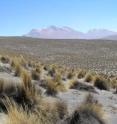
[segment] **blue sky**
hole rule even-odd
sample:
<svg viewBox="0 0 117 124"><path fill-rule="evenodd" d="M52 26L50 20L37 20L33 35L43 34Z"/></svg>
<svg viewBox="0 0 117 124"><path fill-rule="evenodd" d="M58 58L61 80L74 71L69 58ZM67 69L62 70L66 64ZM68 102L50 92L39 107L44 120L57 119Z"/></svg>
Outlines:
<svg viewBox="0 0 117 124"><path fill-rule="evenodd" d="M28 32L33 28L39 28L46 27L51 25L62 26L68 26L80 31L86 32L90 29L99 28L109 29L112 30L117 31L117 0L0 0L0 35L20 35L24 34Z"/></svg>

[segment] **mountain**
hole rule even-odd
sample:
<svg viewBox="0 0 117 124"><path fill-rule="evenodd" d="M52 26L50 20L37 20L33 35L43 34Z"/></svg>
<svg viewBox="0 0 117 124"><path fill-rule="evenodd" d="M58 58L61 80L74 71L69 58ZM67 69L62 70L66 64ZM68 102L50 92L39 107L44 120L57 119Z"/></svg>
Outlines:
<svg viewBox="0 0 117 124"><path fill-rule="evenodd" d="M108 36L102 39L113 40L117 40L117 35L110 35L112 36Z"/></svg>
<svg viewBox="0 0 117 124"><path fill-rule="evenodd" d="M84 34L81 32L76 31L68 27L60 27L62 28L54 26L49 26L51 27L40 29L33 29L27 34L24 36L34 37L41 38L45 38L60 39L71 39L83 37Z"/></svg>
<svg viewBox="0 0 117 124"><path fill-rule="evenodd" d="M113 35L117 34L117 32L112 31L104 29L94 29L89 31L85 34L87 39L99 39Z"/></svg>
<svg viewBox="0 0 117 124"><path fill-rule="evenodd" d="M104 29L95 29L91 30L86 33L85 33L78 31L75 30L69 27L64 27L50 26L50 27L39 29L33 29L27 34L23 36L30 37L40 38L53 39L98 39L106 37L113 35L116 35L117 33L117 32L111 31Z"/></svg>

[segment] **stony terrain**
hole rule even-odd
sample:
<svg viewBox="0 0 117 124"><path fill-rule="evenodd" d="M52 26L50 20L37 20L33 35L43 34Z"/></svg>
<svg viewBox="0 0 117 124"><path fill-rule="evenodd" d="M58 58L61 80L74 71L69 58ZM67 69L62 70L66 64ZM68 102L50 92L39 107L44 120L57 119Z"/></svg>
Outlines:
<svg viewBox="0 0 117 124"><path fill-rule="evenodd" d="M87 69L98 71L98 72L109 73L117 74L117 41L101 40L56 40L40 39L21 37L0 37L0 50L3 54L4 52L11 53L9 52L14 53L11 51L15 51L15 53L24 53L28 55L34 56L38 58L44 62L49 63L57 63L61 65L65 65L73 67L77 67Z"/></svg>
<svg viewBox="0 0 117 124"><path fill-rule="evenodd" d="M57 93L51 89L53 91L51 92L50 93L54 99L55 98L56 98L66 104L68 108L68 114L69 116L76 110L78 106L82 105L82 104L86 98L86 97L89 93L93 95L93 96L99 103L102 107L102 109L104 112L104 119L106 123L107 124L116 124L117 118L117 94L114 94L115 90L116 89L111 88L108 92L108 90L101 90L95 87L94 87L93 83L85 81L85 76L81 78L76 78L76 76L71 77L71 79L67 79L65 75L64 76L65 79L61 79L58 75L56 78L58 79L54 79L55 82L53 83L56 83L56 81L63 83L65 85L60 84L62 86L66 88L65 89L63 92L62 87L60 87L59 91L56 96L53 96L51 93L53 92L54 94ZM1 94L0 95L2 95L2 92L6 92L6 94L10 97L11 97L17 94L17 90L16 90L12 87L16 87L17 85L22 83L22 78L17 75L16 77L15 74L16 74L22 73L18 70L20 70L19 65L18 67L17 62L21 62L25 68L28 69L29 73L31 73L31 70L36 66L26 65L24 66L24 64L26 64L23 58L19 59L19 60L15 58L15 62L17 63L12 63L6 62L5 58L4 57L0 60L2 60L0 63L0 85L2 84L1 79L5 80L4 81L4 84L2 89L0 89L1 90ZM39 80L37 77L32 77L33 80L32 80L37 86L35 87L40 87L43 93L43 96L45 94L47 89L43 84L47 85L42 81L47 81L47 83L50 79L53 80L53 77L52 77L48 75L50 70L49 70L51 66L57 69L58 68L54 65L47 66L40 63L41 64L37 63L39 64L35 68L40 69L39 75L37 75L36 74L38 74L38 70L34 75L39 76ZM6 123L7 115L3 113L0 113L1 123L0 124L8 124L10 123ZM73 80L77 81L78 87L76 84L74 88L70 88L74 83L71 84L70 82L75 81ZM51 84L47 86L52 88L52 84L53 86L55 85L50 83ZM62 70L67 74L64 67ZM59 124L67 124L65 123L59 122ZM11 86L12 90L9 89ZM5 90L6 89L4 87L9 88ZM14 69L13 66L16 66ZM74 123L72 124L76 124L78 123ZM58 84L58 89L59 87L59 85ZM85 123L87 124L89 124L90 123ZM55 89L57 88L55 87L54 87ZM51 100L51 98L48 99ZM80 123L83 124L85 124L84 123ZM52 105L51 101L50 102Z"/></svg>
<svg viewBox="0 0 117 124"><path fill-rule="evenodd" d="M35 104L44 105L43 111L51 112L49 119L51 116L51 114L55 114L56 111L60 114L66 116L62 119L56 120L56 124L78 124L76 123L67 123L67 116L68 120L73 114L77 108L88 103L85 103L86 97L89 95L93 96L94 99L93 104L98 117L98 112L97 108L98 104L104 113L101 114L106 124L116 124L117 120L117 57L117 41L93 40L94 41L88 40L51 40L37 39L21 37L0 37L0 54L5 56L0 57L0 112L0 124L17 124L15 123L22 124L17 121L22 121L22 123L29 123L24 121L25 119L18 113L16 108L13 106L14 111L9 110L8 115L4 112L1 112L1 109L5 110L2 105L3 104L1 99L5 96L14 100L19 105L18 99L22 99L21 97L26 97L26 101L23 99L27 107L28 105L32 107L33 111L35 111ZM38 92L38 97L35 98L35 89L33 92L30 86L30 83L36 85L36 92ZM22 83L24 87L23 91L29 94L27 95L23 94L23 96L21 91ZM59 105L62 107L63 112L56 110ZM43 102L41 104L36 98L42 99ZM89 122L81 123L79 124L94 124ZM25 118L30 118L30 116L25 115L24 111L23 114L27 117ZM94 121L95 124L105 124L103 123L99 123ZM12 121L9 119L12 119L11 112L14 117ZM51 123L46 123L47 124L55 124L55 122ZM67 106L67 111L66 113L65 106ZM31 113L36 119L35 114ZM98 83L100 83L96 85L96 78ZM81 114L81 118L85 116ZM40 91L42 96L40 98ZM5 122L8 120L12 122ZM12 123L15 119L16 122ZM20 104L23 105L22 101ZM38 122L35 124L40 124ZM30 122L33 120L29 120ZM44 122L42 124L46 124Z"/></svg>

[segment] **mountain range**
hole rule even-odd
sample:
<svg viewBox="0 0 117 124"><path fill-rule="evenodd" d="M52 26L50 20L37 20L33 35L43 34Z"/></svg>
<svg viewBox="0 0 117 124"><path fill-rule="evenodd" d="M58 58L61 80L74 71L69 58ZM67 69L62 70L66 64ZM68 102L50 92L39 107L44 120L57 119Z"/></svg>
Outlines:
<svg viewBox="0 0 117 124"><path fill-rule="evenodd" d="M52 26L48 27L40 29L33 29L23 36L30 37L38 38L53 39L102 39L117 40L117 32L104 29L95 29L91 30L86 33L81 32L73 29L69 27L65 27L65 26L63 27Z"/></svg>

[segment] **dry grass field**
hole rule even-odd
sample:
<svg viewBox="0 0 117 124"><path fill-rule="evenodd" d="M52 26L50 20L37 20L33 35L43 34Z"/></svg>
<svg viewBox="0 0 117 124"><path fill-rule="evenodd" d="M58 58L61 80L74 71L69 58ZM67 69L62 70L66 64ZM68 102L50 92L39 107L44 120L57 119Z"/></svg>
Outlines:
<svg viewBox="0 0 117 124"><path fill-rule="evenodd" d="M21 53L22 53L31 58L37 58L44 63L56 63L60 65L65 65L71 67L77 67L79 68L91 70L107 74L117 74L117 41L101 40L60 40L42 39L38 39L22 37L0 37L0 52L4 54L5 53L15 55Z"/></svg>
<svg viewBox="0 0 117 124"><path fill-rule="evenodd" d="M3 46L0 51L1 52L0 59L0 124L116 124L117 118L117 85L117 76L111 75L106 75L102 73L101 74L94 71L88 70L84 67L80 68L73 68L72 61L68 61L71 66L65 66L59 63L61 60L61 63L66 60L65 58L66 54L64 54L64 58L59 61L53 61L50 59L47 60L48 56L45 56L51 51L50 46L52 47L55 41L49 41L48 44L49 48L46 50L45 48L42 52L46 54L46 55L38 54L32 55L31 52L36 53L37 46L36 43L41 44L39 48L41 48L42 40L38 42L34 41L34 45L32 41L30 41L32 44L29 45L28 41L25 41L25 38L21 38L21 44L18 43L18 46L14 46L16 45L15 41L0 41ZM56 48L59 42L55 40ZM17 50L22 49L21 52ZM9 43L6 46L5 43ZM35 47L31 47L33 44ZM51 46L49 42L52 44ZM77 42L80 43L81 41Z"/></svg>

